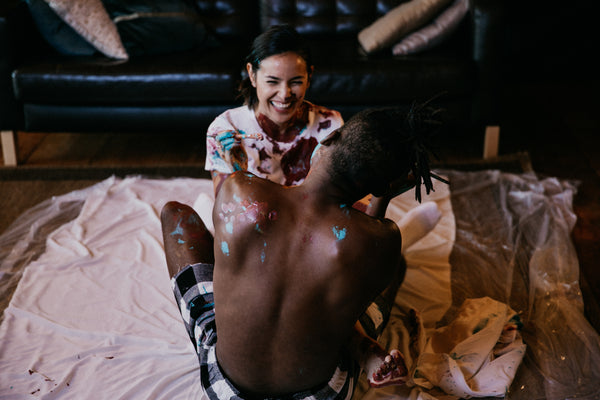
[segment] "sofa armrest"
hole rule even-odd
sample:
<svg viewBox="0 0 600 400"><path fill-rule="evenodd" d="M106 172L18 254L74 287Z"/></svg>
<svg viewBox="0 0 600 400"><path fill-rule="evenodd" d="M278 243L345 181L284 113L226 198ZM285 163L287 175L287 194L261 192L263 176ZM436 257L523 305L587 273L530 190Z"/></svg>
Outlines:
<svg viewBox="0 0 600 400"><path fill-rule="evenodd" d="M483 62L490 58L497 57L501 52L503 32L505 20L505 6L503 0L471 0L471 11L470 15L472 24L473 52L474 59L478 62Z"/></svg>
<svg viewBox="0 0 600 400"><path fill-rule="evenodd" d="M51 48L43 39L39 33L31 17L26 3L18 0L4 0L0 6L0 130L13 130L21 128L22 115L14 96L12 82L12 73L17 67L34 59L43 57L51 52Z"/></svg>
<svg viewBox="0 0 600 400"><path fill-rule="evenodd" d="M11 74L17 62L20 43L19 27L24 9L24 3L13 2L9 1L0 6L0 131L17 129L17 107L13 91Z"/></svg>
<svg viewBox="0 0 600 400"><path fill-rule="evenodd" d="M472 57L477 67L478 78L473 111L474 119L485 125L499 124L501 116L499 96L501 85L504 48L503 42L506 19L506 7L503 0L471 0L470 20L471 18Z"/></svg>

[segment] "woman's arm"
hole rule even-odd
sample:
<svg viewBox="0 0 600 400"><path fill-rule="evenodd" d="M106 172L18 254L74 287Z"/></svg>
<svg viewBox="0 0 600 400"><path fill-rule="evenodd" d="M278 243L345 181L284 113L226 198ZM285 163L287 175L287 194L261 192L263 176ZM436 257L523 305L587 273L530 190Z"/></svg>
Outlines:
<svg viewBox="0 0 600 400"><path fill-rule="evenodd" d="M214 192L215 196L217 195L224 181L230 174L222 173L215 170L211 171L211 176L213 183Z"/></svg>

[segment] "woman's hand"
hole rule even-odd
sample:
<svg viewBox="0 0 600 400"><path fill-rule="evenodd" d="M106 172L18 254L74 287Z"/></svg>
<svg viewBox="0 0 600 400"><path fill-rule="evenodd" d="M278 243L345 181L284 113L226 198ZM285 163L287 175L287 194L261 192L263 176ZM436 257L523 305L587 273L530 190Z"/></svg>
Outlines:
<svg viewBox="0 0 600 400"><path fill-rule="evenodd" d="M215 136L215 138L226 152L231 151L232 148L237 145L240 145L243 139L249 139L262 140L264 136L260 133L246 133L242 131L226 130L228 131L223 131Z"/></svg>
<svg viewBox="0 0 600 400"><path fill-rule="evenodd" d="M237 132L232 130L227 130L229 131L224 131L220 133L215 136L216 141L219 143L224 152L230 152L234 145L238 145L241 144L242 135Z"/></svg>

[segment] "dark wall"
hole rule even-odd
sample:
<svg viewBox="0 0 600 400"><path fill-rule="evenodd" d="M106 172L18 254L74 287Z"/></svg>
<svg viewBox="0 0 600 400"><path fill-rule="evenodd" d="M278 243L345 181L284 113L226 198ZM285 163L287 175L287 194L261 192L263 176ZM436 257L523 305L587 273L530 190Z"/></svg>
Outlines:
<svg viewBox="0 0 600 400"><path fill-rule="evenodd" d="M588 79L598 72L598 62L593 59L598 57L599 41L597 14L594 9L595 0L539 1L508 0L507 19L505 42L505 63L503 67L510 78L530 80L571 80Z"/></svg>

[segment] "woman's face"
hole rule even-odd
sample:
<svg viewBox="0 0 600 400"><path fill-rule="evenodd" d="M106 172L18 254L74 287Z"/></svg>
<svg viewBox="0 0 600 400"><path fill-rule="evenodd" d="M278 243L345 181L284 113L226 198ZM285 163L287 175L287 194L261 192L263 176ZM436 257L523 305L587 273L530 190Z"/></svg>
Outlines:
<svg viewBox="0 0 600 400"><path fill-rule="evenodd" d="M287 124L296 114L303 101L306 91L309 86L309 76L305 60L297 54L292 52L287 52L262 59L259 70L254 71L251 64L247 64L247 70L253 86L257 89L258 105L255 111L258 115L262 114L275 123L281 128L285 128Z"/></svg>

